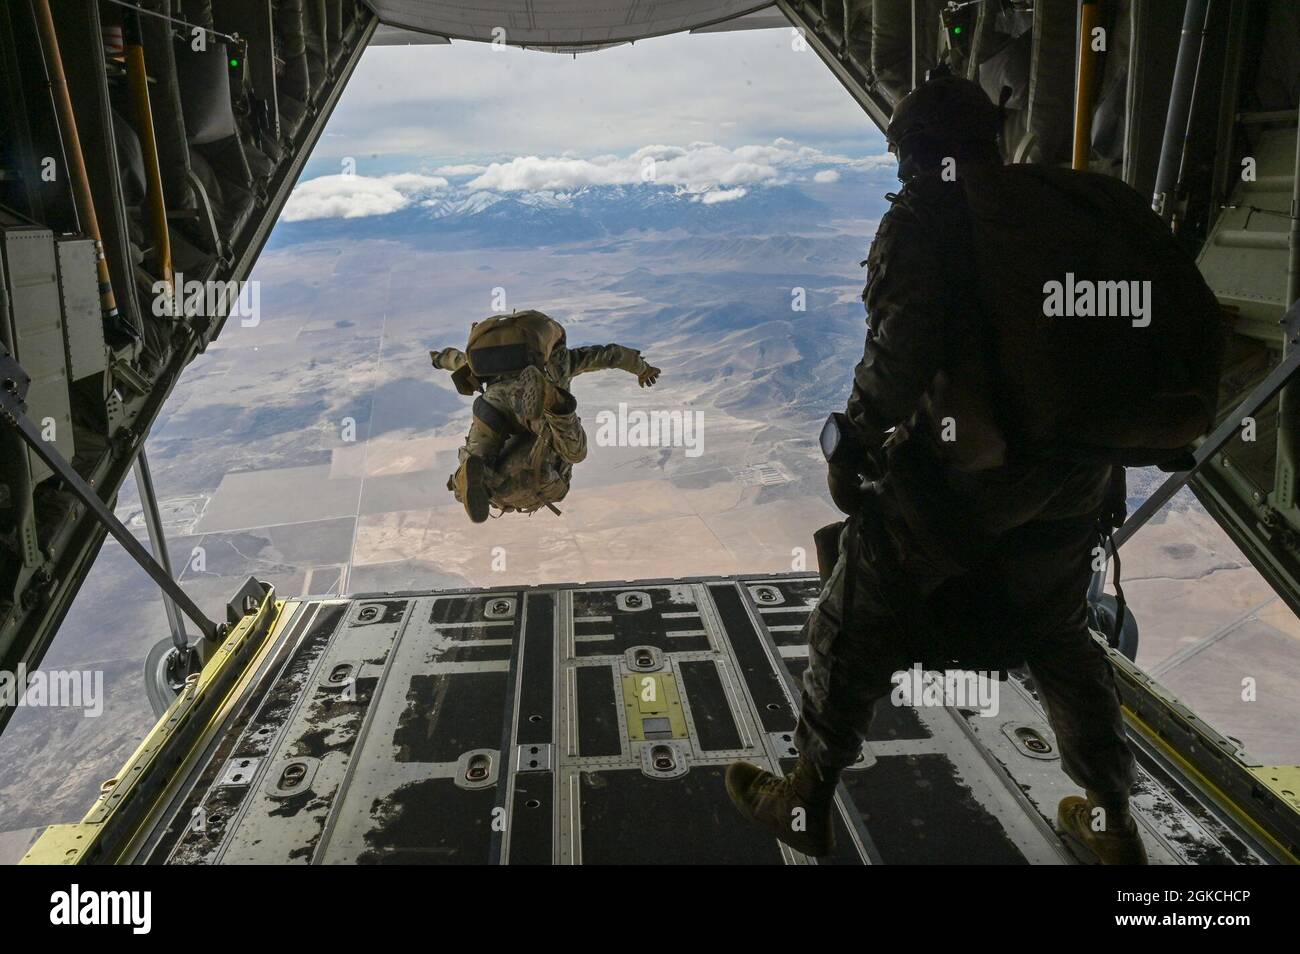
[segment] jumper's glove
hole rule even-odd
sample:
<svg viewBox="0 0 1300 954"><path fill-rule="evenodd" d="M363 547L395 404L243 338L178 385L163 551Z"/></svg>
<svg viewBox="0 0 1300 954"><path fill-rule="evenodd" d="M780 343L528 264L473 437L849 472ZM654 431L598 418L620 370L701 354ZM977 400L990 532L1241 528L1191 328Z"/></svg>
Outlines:
<svg viewBox="0 0 1300 954"><path fill-rule="evenodd" d="M440 359L442 352L439 350L431 350L429 353L430 355L432 366L436 368L441 368Z"/></svg>
<svg viewBox="0 0 1300 954"><path fill-rule="evenodd" d="M852 515L861 511L869 492L863 487L863 478L857 469L835 464L828 464L827 480L831 497L838 510L847 515Z"/></svg>
<svg viewBox="0 0 1300 954"><path fill-rule="evenodd" d="M652 387L656 382L662 370L647 363L643 370L638 372L637 376L640 387Z"/></svg>

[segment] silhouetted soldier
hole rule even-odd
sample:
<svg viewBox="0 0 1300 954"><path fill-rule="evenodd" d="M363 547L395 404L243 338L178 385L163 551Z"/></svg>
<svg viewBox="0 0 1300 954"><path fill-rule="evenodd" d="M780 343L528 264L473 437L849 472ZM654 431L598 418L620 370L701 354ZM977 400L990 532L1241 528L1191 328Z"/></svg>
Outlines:
<svg viewBox="0 0 1300 954"><path fill-rule="evenodd" d="M784 778L743 762L729 767L727 789L742 813L800 852L816 856L831 852L833 801L839 773L858 759L875 705L912 666L998 670L1025 662L1056 737L1063 770L1088 793L1063 799L1057 811L1060 829L1107 863L1143 863L1146 855L1128 804L1135 773L1109 660L1089 629L1087 595L1098 540L1124 518L1123 464L1150 464L1178 457L1213 421L1221 341L1217 304L1192 263L1136 193L1110 177L1037 166L1003 166L997 145L1001 114L975 83L947 76L924 84L900 102L886 132L904 185L883 218L869 253L864 301L870 330L845 415L833 416L823 434L832 496L846 515L835 561L806 627L809 655L797 732L798 765ZM1054 317L1043 296L1055 278L1074 280L1153 278L1158 302L1145 316Z"/></svg>

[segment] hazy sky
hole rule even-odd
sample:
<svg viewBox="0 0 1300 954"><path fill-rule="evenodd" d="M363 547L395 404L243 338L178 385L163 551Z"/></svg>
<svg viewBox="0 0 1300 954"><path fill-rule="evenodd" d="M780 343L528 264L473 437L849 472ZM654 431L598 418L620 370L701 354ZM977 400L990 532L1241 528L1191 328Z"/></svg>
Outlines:
<svg viewBox="0 0 1300 954"><path fill-rule="evenodd" d="M731 148L770 143L780 136L830 152L859 157L884 152L883 138L812 50L794 50L790 30L776 29L714 34L679 34L574 56L468 42L414 47L376 47L366 51L312 159L318 175L344 156L383 161L383 172L415 171L420 161L537 156L628 154L648 145L686 146L700 140Z"/></svg>
<svg viewBox="0 0 1300 954"><path fill-rule="evenodd" d="M375 47L366 52L285 211L286 221L381 215L418 203L475 192L567 192L591 186L628 185L650 181L696 195L706 203L738 200L755 188L795 181L827 183L889 165L881 135L812 51L795 44L790 30L776 29L700 35L680 34L574 56L465 42L411 47Z"/></svg>

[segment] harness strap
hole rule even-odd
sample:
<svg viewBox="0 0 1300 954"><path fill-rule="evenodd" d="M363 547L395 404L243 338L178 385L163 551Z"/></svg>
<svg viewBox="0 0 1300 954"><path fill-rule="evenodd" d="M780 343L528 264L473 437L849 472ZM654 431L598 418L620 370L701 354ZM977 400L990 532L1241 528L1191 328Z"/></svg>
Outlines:
<svg viewBox="0 0 1300 954"><path fill-rule="evenodd" d="M1097 523L1104 552L1109 553L1114 565L1113 583L1115 592L1116 608L1113 630L1108 636L1113 645L1118 646L1126 614L1126 600L1121 583L1121 564L1118 549L1114 544L1113 532L1125 522L1127 515L1127 492L1125 467L1115 466L1112 470L1102 514Z"/></svg>
<svg viewBox="0 0 1300 954"><path fill-rule="evenodd" d="M535 495L540 502L541 496L539 490L542 472L547 446L541 434L537 434L531 451L533 484Z"/></svg>
<svg viewBox="0 0 1300 954"><path fill-rule="evenodd" d="M1114 630L1112 635L1114 643L1118 646L1125 619L1126 609L1126 599L1121 584L1121 564L1118 549L1113 546L1113 537L1108 533L1108 545L1110 546L1114 563L1114 585L1116 600L1116 609Z"/></svg>
<svg viewBox="0 0 1300 954"><path fill-rule="evenodd" d="M507 435L513 433L516 429L511 419L481 396L475 398L472 408L473 415L485 425L498 434Z"/></svg>

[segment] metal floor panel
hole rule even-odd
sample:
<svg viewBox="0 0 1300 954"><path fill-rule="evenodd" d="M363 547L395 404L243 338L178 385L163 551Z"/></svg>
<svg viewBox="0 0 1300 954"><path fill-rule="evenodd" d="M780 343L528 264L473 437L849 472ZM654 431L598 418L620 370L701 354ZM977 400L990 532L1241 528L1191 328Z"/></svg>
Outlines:
<svg viewBox="0 0 1300 954"><path fill-rule="evenodd" d="M727 800L721 776L735 758L783 771L793 763L799 679L808 662L801 629L819 591L816 577L795 576L559 586L530 589L387 595L304 603L272 670L258 680L218 744L211 745L153 839L149 859L177 863L814 863L742 823ZM1061 772L1054 739L1029 685L1013 677L1001 683L997 716L941 706L895 707L882 699L859 763L845 772L838 796L837 851L819 863L1071 863L1076 860L1051 827L1056 802L1074 788ZM1150 753L1144 753L1135 811L1155 863L1259 863L1260 857Z"/></svg>
<svg viewBox="0 0 1300 954"><path fill-rule="evenodd" d="M499 748L505 716L511 649L518 637L517 595L428 597L412 601L407 620L381 680L358 754L352 759L345 793L336 805L316 860L330 863L435 861L486 864L490 859L495 791L501 760Z"/></svg>

